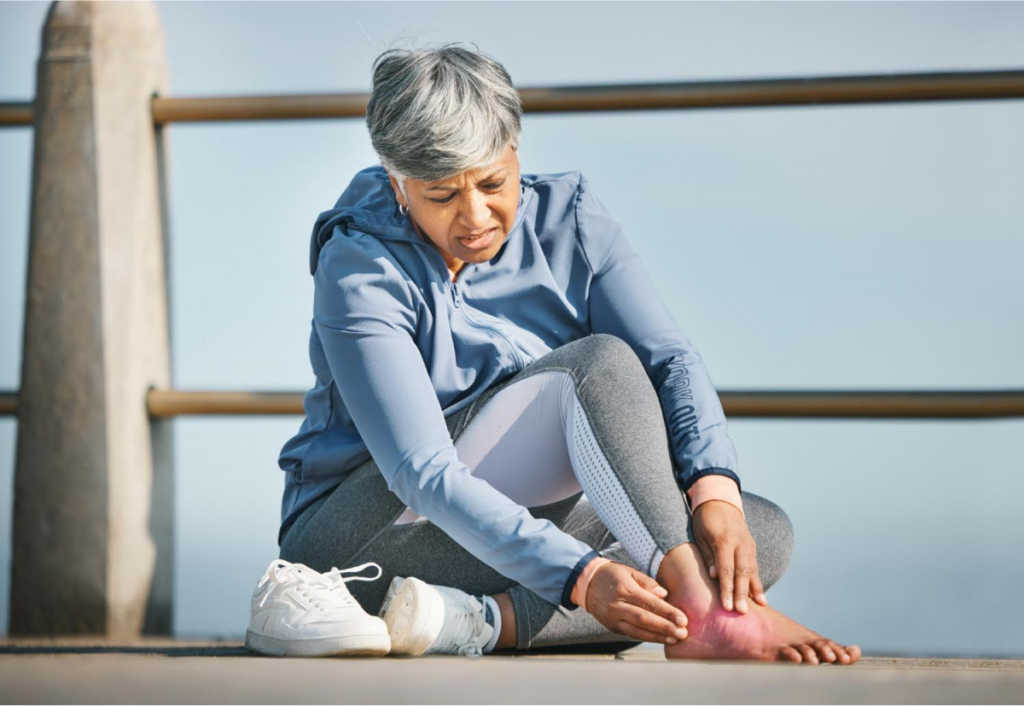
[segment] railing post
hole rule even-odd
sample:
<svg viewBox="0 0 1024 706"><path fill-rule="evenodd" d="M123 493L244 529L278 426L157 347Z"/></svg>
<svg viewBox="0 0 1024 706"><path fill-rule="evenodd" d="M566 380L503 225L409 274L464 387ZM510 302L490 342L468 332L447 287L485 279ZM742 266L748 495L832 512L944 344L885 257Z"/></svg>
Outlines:
<svg viewBox="0 0 1024 706"><path fill-rule="evenodd" d="M28 274L16 459L10 626L11 635L86 633L127 640L142 633L170 633L171 621L173 484L170 427L150 422L145 404L148 386L170 387L168 297L161 169L164 137L153 124L150 102L154 92L166 93L164 41L157 10L152 3L56 2L51 5L43 31L34 108L35 133Z"/></svg>

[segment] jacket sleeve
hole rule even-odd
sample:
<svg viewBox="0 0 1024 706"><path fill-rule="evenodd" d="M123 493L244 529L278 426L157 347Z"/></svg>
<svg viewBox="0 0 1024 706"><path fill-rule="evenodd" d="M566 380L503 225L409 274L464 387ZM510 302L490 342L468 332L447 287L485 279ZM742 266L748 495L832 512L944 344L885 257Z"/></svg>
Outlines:
<svg viewBox="0 0 1024 706"><path fill-rule="evenodd" d="M551 602L573 609L569 596L578 574L597 553L547 520L538 519L486 481L475 477L458 457L438 399L415 341L416 310L413 290L387 253L368 236L335 235L321 250L314 276L314 319L335 383L358 431L391 490L415 512L426 517L477 558Z"/></svg>
<svg viewBox="0 0 1024 706"><path fill-rule="evenodd" d="M700 354L674 320L618 221L590 188L588 180L581 174L576 205L577 233L593 274L589 298L591 328L594 333L609 333L626 341L639 357L659 396L666 423L677 481L688 492L696 481L708 475L727 476L740 486L734 444L728 435L725 415Z"/></svg>

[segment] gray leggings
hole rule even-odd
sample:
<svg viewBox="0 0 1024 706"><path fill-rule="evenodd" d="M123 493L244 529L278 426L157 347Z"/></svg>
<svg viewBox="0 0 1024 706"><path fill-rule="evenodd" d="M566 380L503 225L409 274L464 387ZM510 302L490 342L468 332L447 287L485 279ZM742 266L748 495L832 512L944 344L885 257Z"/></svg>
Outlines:
<svg viewBox="0 0 1024 706"><path fill-rule="evenodd" d="M430 521L394 524L407 506L391 492L372 458L353 470L338 487L306 508L286 532L280 546L282 559L305 564L319 571L371 561L379 563L384 573L379 581L347 583L351 591L367 612L377 613L393 576L415 576L431 584L452 586L475 595L508 592L515 610L518 650L589 644L604 650L617 650L639 643L604 627L590 613L558 607L479 561ZM597 334L563 345L483 393L472 404L445 418L455 443L476 415L497 392L533 374L555 370L567 372L574 379L577 397L614 479L609 480L623 493L657 549L664 553L681 543L694 541L691 517L672 472L669 443L660 400L638 358L628 345L613 336ZM599 516L611 517L617 509L595 506L580 492L551 504L528 507L534 517L546 519L609 558L646 572L646 556L636 560L617 540ZM788 565L793 543L792 524L779 506L755 494L741 493L747 524L756 543L759 569L766 590L779 580Z"/></svg>

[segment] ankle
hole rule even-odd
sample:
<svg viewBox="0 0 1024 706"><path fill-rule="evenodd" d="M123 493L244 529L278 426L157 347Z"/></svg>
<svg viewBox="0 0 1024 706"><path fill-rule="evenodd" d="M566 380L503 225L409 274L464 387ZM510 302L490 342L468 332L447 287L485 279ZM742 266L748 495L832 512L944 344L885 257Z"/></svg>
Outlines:
<svg viewBox="0 0 1024 706"><path fill-rule="evenodd" d="M501 620L501 629L495 649L511 649L517 647L517 632L514 605L508 593L503 593L492 596L499 608Z"/></svg>
<svg viewBox="0 0 1024 706"><path fill-rule="evenodd" d="M671 596L678 594L687 582L691 582L702 570L706 571L701 557L694 543L688 542L673 547L664 557L658 570L656 578L659 584L666 588Z"/></svg>

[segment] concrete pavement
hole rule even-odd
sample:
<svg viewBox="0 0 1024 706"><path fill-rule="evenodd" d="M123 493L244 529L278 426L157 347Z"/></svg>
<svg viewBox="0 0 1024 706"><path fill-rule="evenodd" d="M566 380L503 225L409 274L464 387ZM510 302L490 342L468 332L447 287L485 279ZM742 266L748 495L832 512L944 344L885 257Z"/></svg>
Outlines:
<svg viewBox="0 0 1024 706"><path fill-rule="evenodd" d="M0 641L0 699L6 703L568 703L1020 703L1024 698L1024 661L865 657L852 667L722 662L666 662L655 645L641 646L619 655L544 654L492 655L481 657L282 659L253 656L238 642L149 641L127 645L109 645L87 641Z"/></svg>

